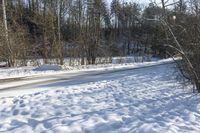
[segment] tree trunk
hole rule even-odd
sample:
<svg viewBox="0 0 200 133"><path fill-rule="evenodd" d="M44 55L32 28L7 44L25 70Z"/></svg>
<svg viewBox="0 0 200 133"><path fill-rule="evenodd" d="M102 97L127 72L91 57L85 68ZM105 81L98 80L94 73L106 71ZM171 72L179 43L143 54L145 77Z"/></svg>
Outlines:
<svg viewBox="0 0 200 133"><path fill-rule="evenodd" d="M61 6L61 2L62 1L58 0L58 43L59 53L60 65L63 65L64 64L63 59L64 61L63 56L62 48L61 39L61 27L60 23L62 22L60 22L61 16L61 8L60 4Z"/></svg>
<svg viewBox="0 0 200 133"><path fill-rule="evenodd" d="M10 66L14 66L14 60L12 55L12 51L10 45L9 37L8 32L7 18L6 11L6 5L5 0L2 0L2 4L3 14L3 19L4 25L5 35L6 45L8 49L8 58L7 56L8 60L7 58L8 62L9 67Z"/></svg>
<svg viewBox="0 0 200 133"><path fill-rule="evenodd" d="M48 63L47 58L47 52L46 39L46 28L47 27L43 26L43 52L42 50L43 54L44 62L46 65ZM46 8L47 4L45 0L44 2L43 13L43 19L44 17L43 21L44 19L43 24L46 25Z"/></svg>

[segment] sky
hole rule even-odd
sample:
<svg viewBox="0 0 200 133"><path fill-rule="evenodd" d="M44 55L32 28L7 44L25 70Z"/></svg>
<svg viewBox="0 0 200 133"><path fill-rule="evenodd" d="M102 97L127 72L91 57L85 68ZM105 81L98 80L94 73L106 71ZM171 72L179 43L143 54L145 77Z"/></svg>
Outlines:
<svg viewBox="0 0 200 133"><path fill-rule="evenodd" d="M141 4L143 5L141 6L147 6L150 2L150 0L124 0L124 3L125 2L135 2ZM173 3L171 2L176 1L178 0L169 0L169 3ZM155 0L158 4L159 4L161 0ZM112 0L107 0L108 2L108 4L110 4ZM123 0L120 0L122 1L123 1ZM153 1L155 1L153 0L151 0Z"/></svg>
<svg viewBox="0 0 200 133"><path fill-rule="evenodd" d="M126 2L130 2L130 1L142 4L148 4L149 2L149 0L123 0ZM112 0L107 0L109 4L110 4Z"/></svg>

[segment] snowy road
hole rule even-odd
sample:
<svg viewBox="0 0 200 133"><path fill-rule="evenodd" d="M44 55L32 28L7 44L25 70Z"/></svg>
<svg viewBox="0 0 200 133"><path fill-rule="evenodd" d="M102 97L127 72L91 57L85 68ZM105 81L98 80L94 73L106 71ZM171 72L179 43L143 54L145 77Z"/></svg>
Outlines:
<svg viewBox="0 0 200 133"><path fill-rule="evenodd" d="M0 80L0 97L9 96L17 96L19 95L32 93L50 89L54 86L61 85L67 86L85 83L91 82L95 82L101 80L100 78L104 76L109 78L110 79L114 79L116 74L126 71L130 72L135 70L137 69L141 69L150 68L156 66L160 66L168 64L172 64L175 62L166 62L159 64L161 63L151 65L147 65L140 67L126 68L110 70L102 70L98 71L98 70L85 71L74 73L65 73L50 75L43 76L23 77L19 78L3 79ZM40 90L38 89L34 89L36 88L40 88Z"/></svg>

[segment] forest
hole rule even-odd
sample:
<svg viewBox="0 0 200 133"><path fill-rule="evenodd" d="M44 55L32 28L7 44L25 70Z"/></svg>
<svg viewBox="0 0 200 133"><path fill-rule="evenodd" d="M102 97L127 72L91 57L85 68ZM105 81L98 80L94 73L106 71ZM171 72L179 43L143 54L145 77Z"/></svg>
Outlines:
<svg viewBox="0 0 200 133"><path fill-rule="evenodd" d="M112 0L110 5L104 0L1 0L0 13L0 62L7 62L7 66L13 67L17 65L26 66L28 60L43 59L46 64L50 63L53 59L58 64L63 65L65 58L79 59L81 65L96 63L97 58L106 58L108 62L111 57L118 56L150 56L164 58L176 56L184 58L182 62L178 64L183 76L187 79L193 82L200 88L200 70L199 66L200 60L200 0L179 0L175 2L168 0L162 0L156 1L150 0L148 5L144 6L135 2L128 2L120 0Z"/></svg>

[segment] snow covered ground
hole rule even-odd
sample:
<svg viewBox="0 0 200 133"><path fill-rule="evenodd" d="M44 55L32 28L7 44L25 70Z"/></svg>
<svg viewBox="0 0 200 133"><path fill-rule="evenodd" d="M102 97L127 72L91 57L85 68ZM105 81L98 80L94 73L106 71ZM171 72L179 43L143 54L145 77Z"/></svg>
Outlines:
<svg viewBox="0 0 200 133"><path fill-rule="evenodd" d="M49 65L45 64L38 67L30 67L32 66L27 67L9 68L0 68L0 79L18 78L22 77L39 76L39 77L42 76L46 75L59 74L63 73L74 72L76 73L82 71L89 71L93 70L97 71L108 70L132 68L138 67L151 65L165 63L171 62L174 60L172 59L154 60L155 61L148 62L134 63L130 63L116 64L118 57L112 64L108 64L90 65L84 65L82 66L80 65L72 67L67 65L60 66L58 65L52 65L54 64ZM125 61L131 61L129 58L127 59L122 59Z"/></svg>
<svg viewBox="0 0 200 133"><path fill-rule="evenodd" d="M49 86L51 90L39 92L34 94L25 95L17 97L10 97L0 98L0 132L27 133L37 132L46 133L99 133L198 133L200 130L200 98L199 94L195 94L189 89L185 89L175 79L176 76L173 64L168 64L166 65L156 66L149 68L131 70L109 74L98 75L77 80L70 84L66 81ZM82 79L88 82L81 82Z"/></svg>

